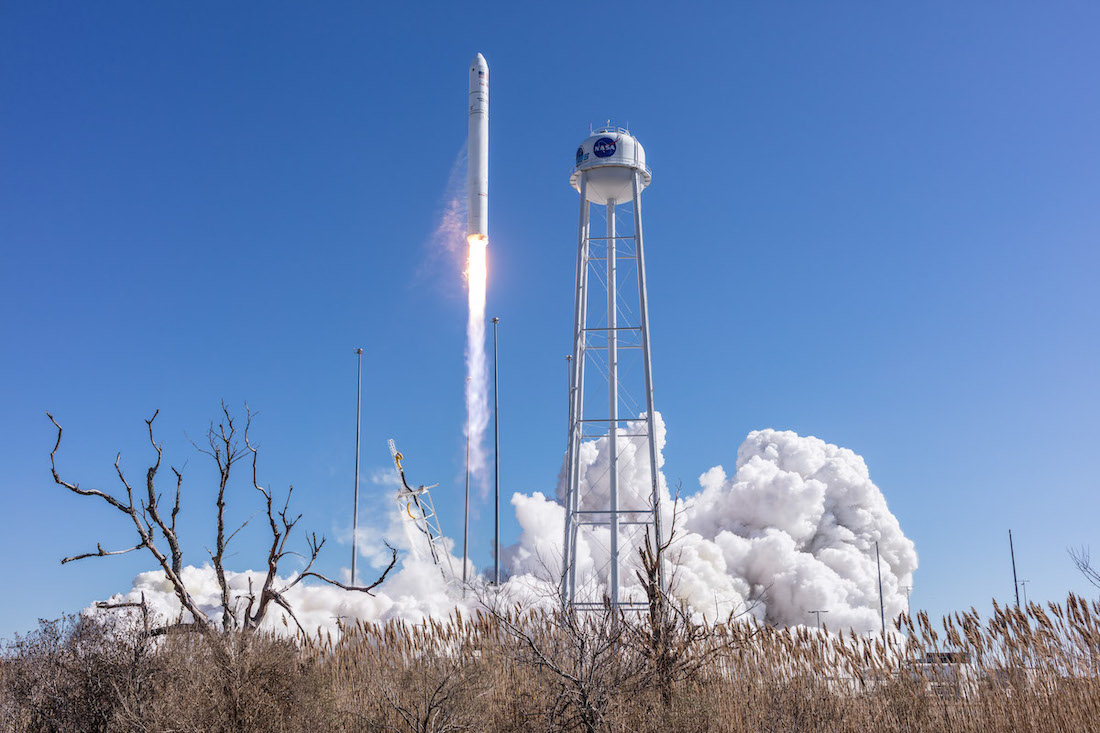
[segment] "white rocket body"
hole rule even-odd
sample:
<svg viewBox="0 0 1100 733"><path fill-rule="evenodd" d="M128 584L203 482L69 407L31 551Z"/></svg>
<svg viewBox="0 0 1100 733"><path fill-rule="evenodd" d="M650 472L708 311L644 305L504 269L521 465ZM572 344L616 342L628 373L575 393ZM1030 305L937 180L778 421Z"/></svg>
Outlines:
<svg viewBox="0 0 1100 733"><path fill-rule="evenodd" d="M488 117L489 107L488 66L482 54L478 53L471 63L469 83L468 177L467 181L468 203L468 237L475 236L487 239L488 207Z"/></svg>

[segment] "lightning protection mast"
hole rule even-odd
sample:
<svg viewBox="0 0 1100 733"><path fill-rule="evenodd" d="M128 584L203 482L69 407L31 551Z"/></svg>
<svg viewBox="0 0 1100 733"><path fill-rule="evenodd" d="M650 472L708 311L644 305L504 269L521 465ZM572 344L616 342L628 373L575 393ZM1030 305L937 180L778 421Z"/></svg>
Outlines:
<svg viewBox="0 0 1100 733"><path fill-rule="evenodd" d="M661 541L661 489L659 484L640 195L652 180L642 145L626 130L609 124L588 137L577 150L570 182L580 195L574 331L569 388L569 421L566 464L567 482L561 595L563 605L580 609L602 607L605 599L614 607L637 610L646 607L644 590L632 583L639 551L649 534L655 545ZM578 545L581 541L588 549L584 577L578 577ZM586 444L595 443L596 453L581 448Z"/></svg>

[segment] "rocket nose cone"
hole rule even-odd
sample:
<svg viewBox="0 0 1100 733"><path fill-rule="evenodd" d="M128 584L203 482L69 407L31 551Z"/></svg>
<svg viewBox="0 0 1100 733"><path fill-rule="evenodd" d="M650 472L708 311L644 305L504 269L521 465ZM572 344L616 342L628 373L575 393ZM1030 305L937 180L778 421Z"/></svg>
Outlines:
<svg viewBox="0 0 1100 733"><path fill-rule="evenodd" d="M472 66L480 68L487 68L487 63L484 57L481 53L477 53L472 62Z"/></svg>

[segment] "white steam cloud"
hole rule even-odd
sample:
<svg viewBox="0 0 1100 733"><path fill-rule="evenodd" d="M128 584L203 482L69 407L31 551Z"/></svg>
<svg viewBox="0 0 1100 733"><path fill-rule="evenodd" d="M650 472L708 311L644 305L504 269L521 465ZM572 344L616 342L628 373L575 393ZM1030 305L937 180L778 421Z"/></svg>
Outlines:
<svg viewBox="0 0 1100 733"><path fill-rule="evenodd" d="M688 602L697 614L712 619L745 614L775 625L814 625L813 610L828 611L823 620L831 628L867 632L879 628L878 570L874 543L880 550L883 598L887 620L906 610L905 588L911 585L918 558L859 455L816 438L770 429L751 432L738 450L732 477L719 465L700 475L700 492L673 501L661 476L665 528L675 516L676 532L668 570L674 594ZM437 568L404 552L401 566L373 597L319 585L299 585L286 595L307 630L333 627L339 618L382 620L399 618L417 622L475 604L472 593L464 600L457 583L447 584ZM522 531L518 542L505 550L504 563L511 576L504 590L533 603L553 603L561 561L564 515L563 505L538 492L513 495L512 502ZM180 608L160 571L139 574L131 591L113 600L145 598L164 618L175 618ZM595 533L578 546L578 588L602 589L607 582L605 542ZM649 490L648 452L643 443L627 446L620 483L623 493L644 496ZM601 467L607 465L607 438L585 443L581 455L582 489L596 494L607 489ZM212 569L187 568L183 576L204 607L214 610L220 597ZM623 537L624 593L639 592L632 570L638 538ZM408 551L414 539L402 532L403 523L395 509L386 534ZM254 585L261 581L258 571L227 575L235 593L246 594L250 576ZM380 544L361 543L362 553L377 568L389 560ZM665 427L658 413L655 427L659 449L665 444ZM444 540L454 568L460 573L461 560L453 557L453 541ZM272 628L282 627L281 610L268 621Z"/></svg>

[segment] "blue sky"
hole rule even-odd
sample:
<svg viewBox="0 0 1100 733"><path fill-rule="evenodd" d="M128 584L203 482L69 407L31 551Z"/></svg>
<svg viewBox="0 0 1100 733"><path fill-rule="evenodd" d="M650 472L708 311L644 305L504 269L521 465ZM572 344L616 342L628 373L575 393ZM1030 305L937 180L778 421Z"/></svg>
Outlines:
<svg viewBox="0 0 1100 733"><path fill-rule="evenodd" d="M669 429L665 474L693 491L700 473L719 463L732 471L738 444L752 428L786 427L860 452L921 557L912 604L936 614L1011 596L1006 530L1014 528L1018 565L1032 599L1090 590L1068 562L1067 545L1099 544L1097 491L1100 189L1100 9L1093 3L938 3L904 7L869 3L642 4L615 8L576 4L413 4L7 3L0 10L0 385L0 548L8 588L0 597L0 637L122 589L150 562L136 554L59 566L59 557L131 541L120 516L52 485L47 458L54 436L47 408L67 427L59 467L86 486L113 487L114 453L138 480L150 455L142 421L159 407L158 435L172 464L189 462L182 519L190 562L201 563L211 539L210 469L186 439L200 437L221 401L257 408L262 480L281 490L292 483L307 526L332 536L321 570L346 566L354 445L354 347L364 347L363 476L389 464L385 438L395 437L421 481L440 481L436 497L447 533L459 533L465 298L457 259L432 240L466 131L466 64L480 50L492 66L490 315L500 315L503 491L553 490L565 440L564 356L570 344L577 199L567 182L574 149L592 125L610 117L629 126L646 147L655 179L645 195L655 396ZM261 563L262 526L246 530L230 563L239 569ZM475 559L487 562L491 511L477 507ZM389 508L387 493L364 482L364 522ZM257 508L246 481L229 498L241 520ZM506 509L505 541L517 531Z"/></svg>

